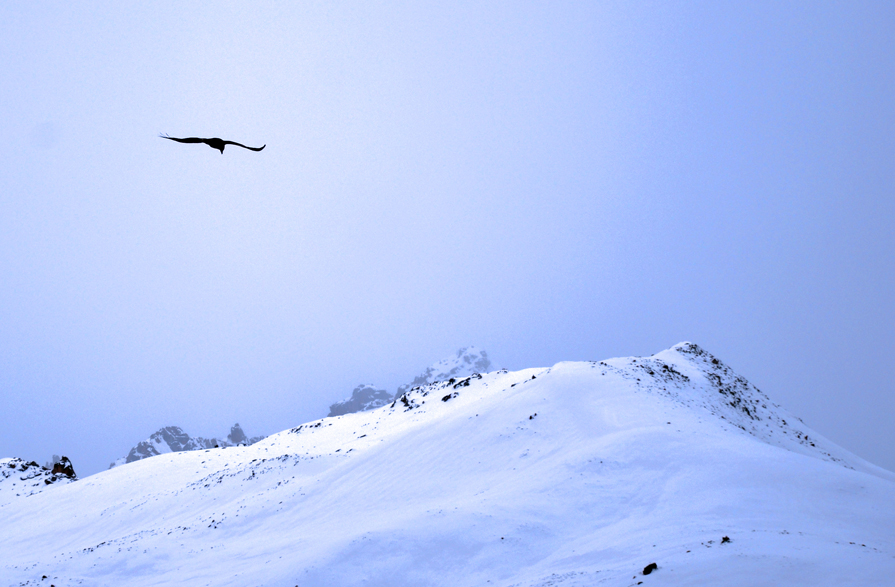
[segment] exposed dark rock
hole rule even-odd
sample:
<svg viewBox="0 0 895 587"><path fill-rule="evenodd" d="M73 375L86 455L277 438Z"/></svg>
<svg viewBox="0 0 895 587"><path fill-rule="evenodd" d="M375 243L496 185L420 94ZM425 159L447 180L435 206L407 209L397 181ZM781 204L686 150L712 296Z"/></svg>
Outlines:
<svg viewBox="0 0 895 587"><path fill-rule="evenodd" d="M648 575L652 572L658 568L656 563L654 562L646 566L643 570L643 575Z"/></svg>
<svg viewBox="0 0 895 587"><path fill-rule="evenodd" d="M491 362L486 351L480 351L474 347L460 348L453 356L444 359L427 368L426 371L415 377L410 383L400 386L395 394L393 399L398 399L405 393L413 388L427 385L436 381L444 381L470 375L474 373L487 373L491 367Z"/></svg>
<svg viewBox="0 0 895 587"><path fill-rule="evenodd" d="M482 375L478 373L475 373L471 375L460 380L453 384L453 388L456 389L460 387L469 387L471 380L476 379L481 379ZM448 381L453 383L453 379Z"/></svg>
<svg viewBox="0 0 895 587"><path fill-rule="evenodd" d="M59 461L54 463L52 470L52 475L64 475L70 478L75 478L76 476L70 460L63 455Z"/></svg>
<svg viewBox="0 0 895 587"><path fill-rule="evenodd" d="M15 495L28 496L41 492L51 485L58 484L66 484L78 480L71 463L67 457L54 457L57 461L52 468L40 465L34 461L25 461L19 458L0 459L4 464L0 470L0 489L7 487L16 486Z"/></svg>
<svg viewBox="0 0 895 587"><path fill-rule="evenodd" d="M393 394L369 384L358 385L353 391L351 397L331 405L328 417L336 416L379 408L390 404L393 409L399 400L407 407L411 407L407 401L401 399L405 394L417 388L423 387L435 382L445 382L456 387L467 387L470 383L470 377L489 370L492 364L485 351L480 351L474 347L460 348L456 354L430 366L426 371L416 377L409 383L398 387L397 391ZM442 401L448 401L453 395Z"/></svg>

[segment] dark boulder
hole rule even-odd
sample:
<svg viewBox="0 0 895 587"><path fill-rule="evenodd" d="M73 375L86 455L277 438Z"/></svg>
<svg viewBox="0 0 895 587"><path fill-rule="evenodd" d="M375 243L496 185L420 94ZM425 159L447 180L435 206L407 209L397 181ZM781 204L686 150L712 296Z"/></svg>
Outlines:
<svg viewBox="0 0 895 587"><path fill-rule="evenodd" d="M54 463L52 470L52 475L64 475L70 478L75 478L76 476L70 460L63 455L60 460Z"/></svg>

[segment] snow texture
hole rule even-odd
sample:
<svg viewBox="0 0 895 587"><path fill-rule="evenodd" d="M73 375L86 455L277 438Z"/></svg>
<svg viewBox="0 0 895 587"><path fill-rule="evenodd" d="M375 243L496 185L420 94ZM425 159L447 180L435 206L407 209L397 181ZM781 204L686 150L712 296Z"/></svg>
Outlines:
<svg viewBox="0 0 895 587"><path fill-rule="evenodd" d="M560 363L552 367L454 377L414 387L382 408L313 421L273 435L251 446L174 452L130 463L69 484L47 486L40 493L12 495L4 484L0 528L0 585L112 585L319 586L325 585L558 587L660 585L890 585L895 566L895 474L869 464L817 434L712 355L693 344L683 343L651 357Z"/></svg>

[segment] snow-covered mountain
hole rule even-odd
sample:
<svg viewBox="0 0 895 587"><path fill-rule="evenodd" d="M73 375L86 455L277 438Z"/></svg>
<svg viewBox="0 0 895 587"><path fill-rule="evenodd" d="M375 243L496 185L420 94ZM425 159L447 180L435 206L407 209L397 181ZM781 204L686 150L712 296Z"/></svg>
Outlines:
<svg viewBox="0 0 895 587"><path fill-rule="evenodd" d="M599 585L887 585L895 571L895 475L866 462L817 434L708 352L684 342L654 356L566 363L514 372L499 371L429 383L380 408L301 424L250 446L163 454L6 502L0 509L0 575L3 585L126 585L305 586L326 585L575 587Z"/></svg>
<svg viewBox="0 0 895 587"><path fill-rule="evenodd" d="M247 437L237 422L225 439L197 437L190 437L184 430L177 426L169 426L160 429L133 447L126 456L118 459L110 464L110 469L114 467L146 458L172 452L177 452L236 446L240 444L250 445L262 440L265 436Z"/></svg>
<svg viewBox="0 0 895 587"><path fill-rule="evenodd" d="M491 363L486 351L477 349L474 345L459 349L456 353L437 362L429 367L422 373L414 378L410 383L399 386L395 394L391 394L385 390L376 388L374 384L361 384L354 389L351 396L330 406L328 417L336 416L379 408L399 398L410 389L437 381L441 381L471 375L475 373L485 373L490 369Z"/></svg>

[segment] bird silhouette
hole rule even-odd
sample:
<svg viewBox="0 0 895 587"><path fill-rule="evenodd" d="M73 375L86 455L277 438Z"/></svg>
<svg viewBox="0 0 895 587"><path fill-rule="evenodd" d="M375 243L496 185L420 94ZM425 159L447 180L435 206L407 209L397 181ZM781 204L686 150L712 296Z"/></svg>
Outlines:
<svg viewBox="0 0 895 587"><path fill-rule="evenodd" d="M250 147L236 142L223 140L219 138L201 138L195 137L179 138L171 137L165 134L160 134L159 137L183 143L203 143L213 148L218 150L223 154L226 145L235 145L253 151L262 151L266 146L266 144L259 148Z"/></svg>

